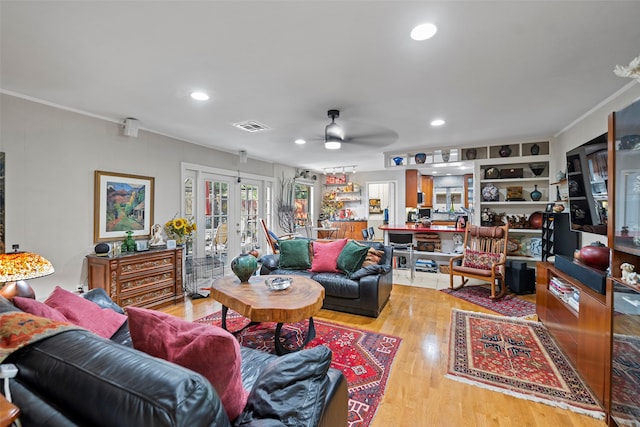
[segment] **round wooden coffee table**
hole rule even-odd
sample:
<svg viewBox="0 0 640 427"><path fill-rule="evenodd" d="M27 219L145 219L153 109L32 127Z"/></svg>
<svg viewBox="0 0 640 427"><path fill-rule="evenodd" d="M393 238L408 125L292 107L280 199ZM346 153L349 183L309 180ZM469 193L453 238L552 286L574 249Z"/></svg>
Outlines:
<svg viewBox="0 0 640 427"><path fill-rule="evenodd" d="M241 283L236 276L225 276L213 281L211 288L211 296L222 304L222 327L227 330L226 319L227 313L229 308L250 319L252 323L267 322L276 322L275 340L275 348L278 355L302 349L315 337L315 329L312 317L322 308L325 292L324 287L315 281L303 276L253 276L249 279L249 283ZM298 322L309 318L309 327L304 342L300 347L290 350L284 348L280 339L281 330L283 323ZM274 291L265 285L265 279L273 277L290 277L293 281L287 289L280 291Z"/></svg>

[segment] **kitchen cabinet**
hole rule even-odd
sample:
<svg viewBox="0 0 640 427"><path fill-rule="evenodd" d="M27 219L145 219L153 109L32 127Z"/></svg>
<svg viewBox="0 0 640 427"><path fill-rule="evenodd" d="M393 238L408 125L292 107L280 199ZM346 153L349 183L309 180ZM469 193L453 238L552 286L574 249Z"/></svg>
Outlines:
<svg viewBox="0 0 640 427"><path fill-rule="evenodd" d="M318 239L333 239L344 238L358 240L363 240L362 231L368 227L367 221L349 220L344 221L331 221L330 228L338 228L338 231L332 231L318 230ZM319 222L319 228L321 225Z"/></svg>

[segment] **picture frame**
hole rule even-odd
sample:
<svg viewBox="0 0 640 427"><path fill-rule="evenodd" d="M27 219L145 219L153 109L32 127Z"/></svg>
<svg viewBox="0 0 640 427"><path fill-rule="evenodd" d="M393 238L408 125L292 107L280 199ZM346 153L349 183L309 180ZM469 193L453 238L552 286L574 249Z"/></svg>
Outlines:
<svg viewBox="0 0 640 427"><path fill-rule="evenodd" d="M555 203L549 203L546 205L545 212L553 212L553 208L555 205Z"/></svg>
<svg viewBox="0 0 640 427"><path fill-rule="evenodd" d="M127 232L131 231L133 237L144 237L149 238L151 234L151 228L154 222L154 178L145 176L110 172L96 170L94 176L94 241L99 242L119 240L125 237Z"/></svg>

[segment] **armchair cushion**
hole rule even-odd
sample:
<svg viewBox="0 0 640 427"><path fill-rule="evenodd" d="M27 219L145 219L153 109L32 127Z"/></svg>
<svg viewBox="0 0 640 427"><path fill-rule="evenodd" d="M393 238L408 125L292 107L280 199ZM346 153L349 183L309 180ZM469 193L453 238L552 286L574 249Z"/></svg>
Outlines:
<svg viewBox="0 0 640 427"><path fill-rule="evenodd" d="M313 257L311 271L314 272L339 272L337 265L337 261L340 254L347 242L347 238L341 239L328 243L316 242L312 242L313 248Z"/></svg>
<svg viewBox="0 0 640 427"><path fill-rule="evenodd" d="M463 267L467 267L475 269L487 270L491 270L493 263L497 263L502 261L502 253L495 253L476 251L471 250L467 249L464 253L464 257L462 265Z"/></svg>
<svg viewBox="0 0 640 427"><path fill-rule="evenodd" d="M311 262L309 254L309 240L305 239L293 239L291 240L283 240L279 241L279 250L280 254L279 261L279 268L283 269L304 270L311 268Z"/></svg>
<svg viewBox="0 0 640 427"><path fill-rule="evenodd" d="M359 244L351 239L345 246L338 257L337 264L338 269L344 272L347 277L350 278L351 274L360 269L368 253L369 247L364 245Z"/></svg>
<svg viewBox="0 0 640 427"><path fill-rule="evenodd" d="M129 327L134 348L153 356L172 362L197 372L206 377L219 395L229 419L234 420L242 411L247 401L248 392L242 387L240 346L234 336L221 328L187 321L161 312L135 307L128 307Z"/></svg>
<svg viewBox="0 0 640 427"><path fill-rule="evenodd" d="M332 355L331 351L325 346L319 346L310 349L292 353L279 357L269 364L259 375L251 391L246 408L233 425L240 427L245 426L317 426L321 416L321 402L325 400L326 394L327 372L331 363Z"/></svg>
<svg viewBox="0 0 640 427"><path fill-rule="evenodd" d="M363 267L353 273L350 278L353 280L358 280L361 278L369 275L384 274L391 270L391 266L387 264L383 265L377 264L365 266L363 263Z"/></svg>

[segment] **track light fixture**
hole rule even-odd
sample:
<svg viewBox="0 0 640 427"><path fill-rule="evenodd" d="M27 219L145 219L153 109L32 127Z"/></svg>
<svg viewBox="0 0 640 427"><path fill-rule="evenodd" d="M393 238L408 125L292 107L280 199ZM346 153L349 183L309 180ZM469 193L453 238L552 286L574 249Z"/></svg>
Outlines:
<svg viewBox="0 0 640 427"><path fill-rule="evenodd" d="M354 174L356 173L357 165L344 165L346 166L342 166L327 168L323 169L325 176L330 170L333 175L334 175L341 170L341 172L343 175L348 173L350 169Z"/></svg>

